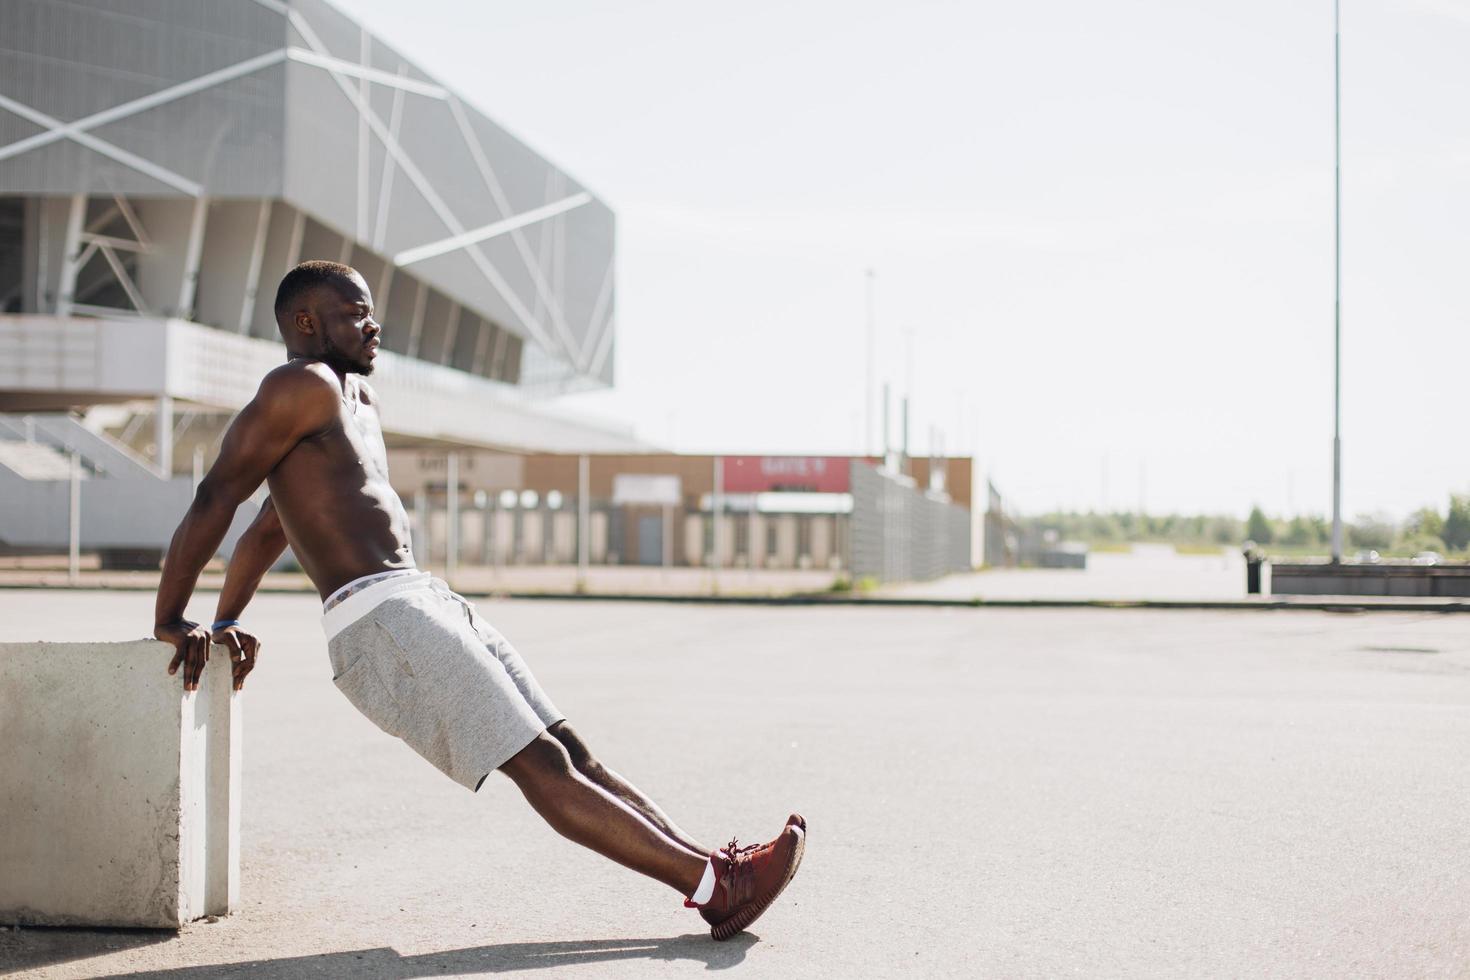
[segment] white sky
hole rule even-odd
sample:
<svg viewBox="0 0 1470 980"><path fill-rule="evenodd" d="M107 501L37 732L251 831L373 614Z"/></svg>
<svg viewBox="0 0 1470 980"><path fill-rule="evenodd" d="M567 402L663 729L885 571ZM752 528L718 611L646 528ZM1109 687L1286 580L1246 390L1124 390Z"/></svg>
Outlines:
<svg viewBox="0 0 1470 980"><path fill-rule="evenodd" d="M1152 511L1330 511L1332 270L1332 6L1330 0L1062 0L880 3L827 0L788 2L337 0L347 10L604 198L619 216L617 389L568 399L567 405L633 423L643 437L681 451L848 452L863 450L865 268L875 268L879 379L907 387L904 331L913 330L914 446L922 452L935 425L952 451L973 453L1016 509L1147 506ZM1344 200L1344 512L1404 512L1470 488L1463 410L1470 355L1464 286L1470 253L1470 0L1343 0Z"/></svg>

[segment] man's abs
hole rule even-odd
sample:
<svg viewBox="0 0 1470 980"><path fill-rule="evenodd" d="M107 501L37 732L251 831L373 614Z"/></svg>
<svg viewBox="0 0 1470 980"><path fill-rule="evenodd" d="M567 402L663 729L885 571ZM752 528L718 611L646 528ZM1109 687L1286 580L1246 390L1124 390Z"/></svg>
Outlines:
<svg viewBox="0 0 1470 980"><path fill-rule="evenodd" d="M414 567L407 516L388 480L385 454L375 418L355 419L344 408L343 416L327 429L300 442L272 471L267 482L285 534L300 564L323 598L355 578L389 569Z"/></svg>

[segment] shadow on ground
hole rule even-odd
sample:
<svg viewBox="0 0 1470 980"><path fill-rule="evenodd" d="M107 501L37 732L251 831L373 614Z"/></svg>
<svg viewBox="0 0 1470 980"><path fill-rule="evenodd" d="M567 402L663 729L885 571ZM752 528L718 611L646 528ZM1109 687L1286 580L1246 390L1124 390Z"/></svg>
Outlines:
<svg viewBox="0 0 1470 980"><path fill-rule="evenodd" d="M0 976L24 969L34 969L174 941L179 934L173 930L125 929L110 929L90 927L20 927L12 931L0 929Z"/></svg>
<svg viewBox="0 0 1470 980"><path fill-rule="evenodd" d="M724 943L714 943L706 932L663 938L510 943L407 956L387 947L332 953L109 975L101 980L126 977L130 980L221 980L225 978L296 977L305 975L362 977L374 980L397 980L463 973L496 973L645 959L655 961L689 960L704 963L707 969L720 971L743 962L747 951L760 938L745 932Z"/></svg>

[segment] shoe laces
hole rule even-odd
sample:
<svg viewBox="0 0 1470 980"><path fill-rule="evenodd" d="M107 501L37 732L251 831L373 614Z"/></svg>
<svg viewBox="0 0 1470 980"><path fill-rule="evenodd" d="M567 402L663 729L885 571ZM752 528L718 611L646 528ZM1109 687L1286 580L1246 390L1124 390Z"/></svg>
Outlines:
<svg viewBox="0 0 1470 980"><path fill-rule="evenodd" d="M728 859L726 874L729 880L729 894L734 904L739 904L752 899L755 882L755 868L752 858L764 845L756 844L740 846L737 838L732 838L723 850Z"/></svg>
<svg viewBox="0 0 1470 980"><path fill-rule="evenodd" d="M738 856L751 854L760 849L763 845L757 844L747 845L743 847L739 846L738 842L738 838L733 837L723 850L727 853L732 860L735 860Z"/></svg>

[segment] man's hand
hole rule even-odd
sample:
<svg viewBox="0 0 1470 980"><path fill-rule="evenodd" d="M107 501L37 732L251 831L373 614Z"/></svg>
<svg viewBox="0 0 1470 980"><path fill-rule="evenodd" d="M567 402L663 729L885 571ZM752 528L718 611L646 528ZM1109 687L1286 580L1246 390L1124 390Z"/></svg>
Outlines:
<svg viewBox="0 0 1470 980"><path fill-rule="evenodd" d="M169 643L174 646L176 652L167 670L170 675L176 674L181 663L184 667L184 691L197 691L199 681L208 658L211 639L209 630L201 625L182 619L171 623L157 625L154 632L155 638Z"/></svg>
<svg viewBox="0 0 1470 980"><path fill-rule="evenodd" d="M255 666L261 644L257 637L243 630L237 624L218 631L212 635L212 641L224 645L228 648L233 670L233 689L240 692L246 677Z"/></svg>

